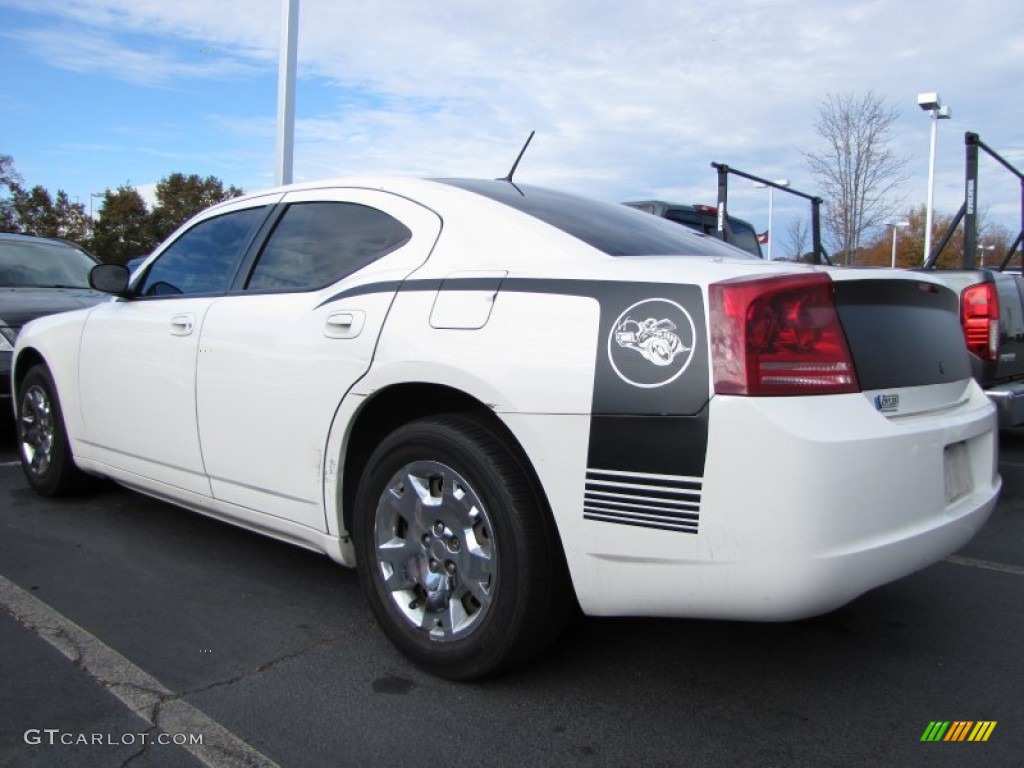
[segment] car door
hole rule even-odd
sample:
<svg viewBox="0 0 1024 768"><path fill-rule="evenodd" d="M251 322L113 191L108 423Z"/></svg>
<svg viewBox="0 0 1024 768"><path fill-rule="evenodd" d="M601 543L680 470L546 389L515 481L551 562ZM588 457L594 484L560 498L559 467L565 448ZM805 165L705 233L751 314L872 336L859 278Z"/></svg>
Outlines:
<svg viewBox="0 0 1024 768"><path fill-rule="evenodd" d="M169 242L133 287L133 296L98 306L87 318L81 342L79 368L80 404L84 428L81 444L83 456L168 487L208 496L211 492L201 457L196 420L195 380L200 331L208 311L231 285L244 253L271 209L274 199L256 199L199 221Z"/></svg>
<svg viewBox="0 0 1024 768"><path fill-rule="evenodd" d="M197 376L197 408L201 447L215 498L318 530L326 530L323 493L324 453L331 425L343 396L370 366L377 340L399 283L426 260L440 232L441 221L435 213L405 198L374 190L338 188L289 192L266 241L237 290L208 308L200 339Z"/></svg>

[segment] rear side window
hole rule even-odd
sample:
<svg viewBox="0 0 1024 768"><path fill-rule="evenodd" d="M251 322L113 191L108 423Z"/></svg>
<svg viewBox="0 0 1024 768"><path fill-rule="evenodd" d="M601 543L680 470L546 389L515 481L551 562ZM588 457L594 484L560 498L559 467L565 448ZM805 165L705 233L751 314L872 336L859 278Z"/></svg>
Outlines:
<svg viewBox="0 0 1024 768"><path fill-rule="evenodd" d="M138 296L164 296L221 293L227 290L235 274L239 259L250 243L257 229L266 217L268 210L266 205L232 212L199 222L175 240L149 268L138 290Z"/></svg>
<svg viewBox="0 0 1024 768"><path fill-rule="evenodd" d="M296 291L320 288L335 282L410 241L411 232L405 225L382 211L363 205L339 202L291 203L277 224L257 261L247 285L247 290L287 290Z"/></svg>
<svg viewBox="0 0 1024 768"><path fill-rule="evenodd" d="M735 249L713 238L700 236L688 229L665 219L635 210L627 206L605 203L543 188L501 181L442 179L440 181L487 197L516 209L555 227L610 256L677 255L743 257Z"/></svg>

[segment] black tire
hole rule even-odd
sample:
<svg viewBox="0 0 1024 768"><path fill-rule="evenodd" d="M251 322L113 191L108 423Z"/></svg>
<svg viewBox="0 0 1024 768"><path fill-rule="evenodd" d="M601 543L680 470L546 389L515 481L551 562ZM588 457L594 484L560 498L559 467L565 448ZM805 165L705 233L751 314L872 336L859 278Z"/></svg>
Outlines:
<svg viewBox="0 0 1024 768"><path fill-rule="evenodd" d="M48 368L43 364L38 364L29 369L17 390L17 410L16 429L22 468L29 483L38 494L53 497L71 495L83 491L89 484L90 478L75 465L71 452L56 387Z"/></svg>
<svg viewBox="0 0 1024 768"><path fill-rule="evenodd" d="M401 427L383 440L370 457L358 489L353 524L360 580L374 613L386 634L403 653L430 673L453 680L475 679L505 671L536 656L558 636L570 614L571 598L562 550L543 499L516 458L516 452L495 432L471 417L454 415L426 418Z"/></svg>

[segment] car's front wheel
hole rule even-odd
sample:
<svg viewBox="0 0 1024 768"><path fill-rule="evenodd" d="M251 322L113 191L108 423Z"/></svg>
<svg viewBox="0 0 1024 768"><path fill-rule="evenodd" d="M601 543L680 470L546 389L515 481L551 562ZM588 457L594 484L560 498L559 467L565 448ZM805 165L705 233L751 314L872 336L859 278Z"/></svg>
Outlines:
<svg viewBox="0 0 1024 768"><path fill-rule="evenodd" d="M386 438L371 456L357 494L354 527L360 576L372 607L389 638L408 656L430 672L452 679L471 679L493 674L527 660L554 639L569 613L566 607L567 586L561 550L540 496L504 439L481 422L461 415L424 419L403 426Z"/></svg>
<svg viewBox="0 0 1024 768"><path fill-rule="evenodd" d="M87 476L74 464L55 385L48 369L44 364L36 364L27 372L18 389L17 432L22 468L29 483L38 493L48 496L63 496L79 491L87 484Z"/></svg>

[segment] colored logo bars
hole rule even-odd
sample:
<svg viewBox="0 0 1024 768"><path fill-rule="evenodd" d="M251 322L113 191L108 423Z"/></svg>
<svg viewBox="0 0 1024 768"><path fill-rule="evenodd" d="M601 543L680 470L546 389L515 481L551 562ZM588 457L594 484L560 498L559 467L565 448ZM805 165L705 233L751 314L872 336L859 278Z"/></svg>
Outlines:
<svg viewBox="0 0 1024 768"><path fill-rule="evenodd" d="M931 721L921 737L920 742L935 742L939 741L956 742L970 741L975 742L982 742L988 740L998 721Z"/></svg>

